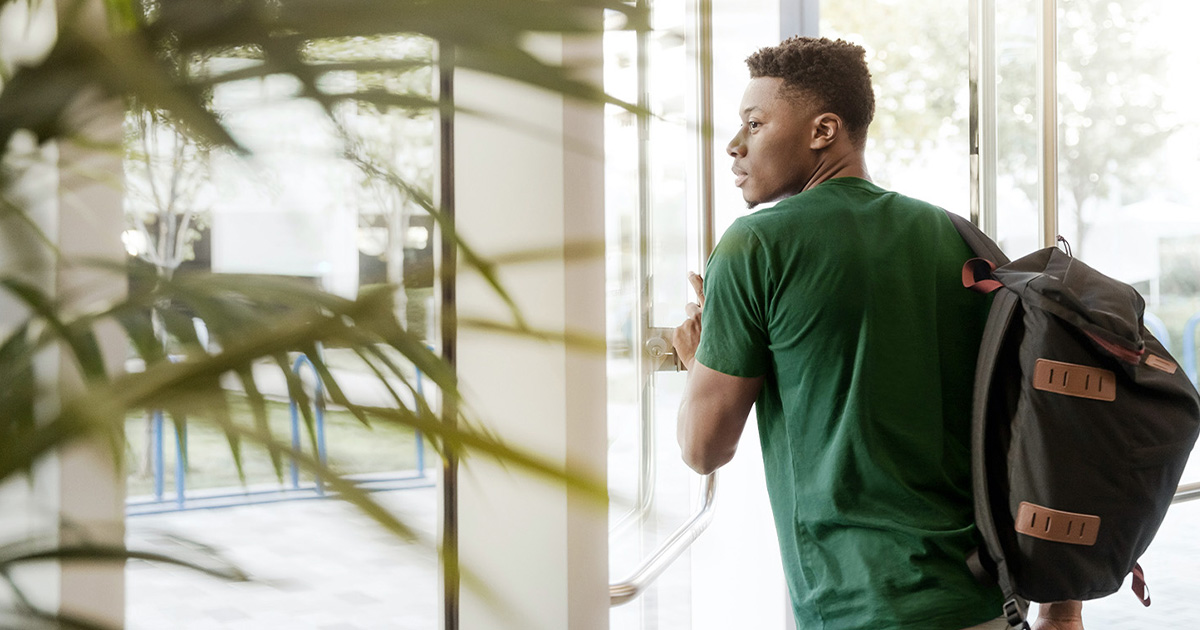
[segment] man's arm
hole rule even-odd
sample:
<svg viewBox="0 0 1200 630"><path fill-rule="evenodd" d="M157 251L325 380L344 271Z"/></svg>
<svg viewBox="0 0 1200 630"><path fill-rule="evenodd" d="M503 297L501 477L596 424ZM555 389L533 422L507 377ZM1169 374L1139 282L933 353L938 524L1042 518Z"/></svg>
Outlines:
<svg viewBox="0 0 1200 630"><path fill-rule="evenodd" d="M699 474L708 474L732 459L749 413L763 383L763 377L748 378L729 375L710 369L694 359L701 332L701 311L704 301L702 278L695 274L689 274L689 280L696 291L699 303L689 303L686 309L688 317L674 332L673 341L677 358L689 374L678 418L677 437L685 463Z"/></svg>
<svg viewBox="0 0 1200 630"><path fill-rule="evenodd" d="M1033 626L1033 630L1083 630L1082 616L1082 601L1064 601L1039 604L1039 608L1037 620Z"/></svg>
<svg viewBox="0 0 1200 630"><path fill-rule="evenodd" d="M707 474L732 460L749 413L763 383L763 377L746 378L723 374L692 360L678 420L677 436L685 463L699 474Z"/></svg>

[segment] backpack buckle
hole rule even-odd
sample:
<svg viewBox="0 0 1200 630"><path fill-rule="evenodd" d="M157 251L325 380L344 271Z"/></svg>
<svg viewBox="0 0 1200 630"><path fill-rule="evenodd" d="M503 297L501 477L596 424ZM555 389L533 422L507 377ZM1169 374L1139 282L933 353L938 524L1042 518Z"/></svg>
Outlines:
<svg viewBox="0 0 1200 630"><path fill-rule="evenodd" d="M1014 597L1005 601L1003 606L1006 619L1011 628L1017 628L1023 630L1030 630L1030 626L1025 619L1021 606L1017 599Z"/></svg>

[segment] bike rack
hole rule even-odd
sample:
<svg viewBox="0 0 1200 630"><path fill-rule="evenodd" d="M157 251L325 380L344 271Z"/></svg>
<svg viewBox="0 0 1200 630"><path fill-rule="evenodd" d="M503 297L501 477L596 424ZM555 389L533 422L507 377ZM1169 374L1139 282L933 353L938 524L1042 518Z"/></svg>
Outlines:
<svg viewBox="0 0 1200 630"><path fill-rule="evenodd" d="M304 354L300 354L293 364L292 372L299 379L302 368L306 366L310 368L314 377L314 392L312 397L317 435L318 458L322 465L327 463L324 426L324 389L320 376L311 360ZM295 397L289 396L289 403L291 422L291 439L293 451L298 455L302 453L299 426L299 407ZM290 464L290 476L293 489L300 489L299 473L297 461L294 457ZM315 486L318 496L324 496L324 485L318 474L315 479Z"/></svg>
<svg viewBox="0 0 1200 630"><path fill-rule="evenodd" d="M1169 332L1165 324L1159 317L1148 311L1146 311L1143 318L1145 327L1149 330L1168 351L1171 351L1172 344Z"/></svg>
<svg viewBox="0 0 1200 630"><path fill-rule="evenodd" d="M149 501L127 502L128 515L148 514L197 509L204 509L322 497L326 496L324 484L318 474L312 487L301 485L298 465L293 458L289 467L289 488L274 487L263 489L239 488L235 491L220 489L187 492L187 430L185 422L176 423L174 497L165 496L164 415L161 410L153 410L151 424L153 493ZM429 478L426 471L423 434L417 430L414 434L416 470L413 474L379 476L369 475L355 481L368 491L427 487ZM327 462L324 410L324 385L311 359L306 354L299 354L292 366L293 375L299 376L306 365L314 375L313 401L317 436L318 457L323 464ZM294 397L289 396L289 407L291 419L291 442L294 452L302 453L299 422L299 406ZM424 398L423 373L417 368L415 389L417 397Z"/></svg>
<svg viewBox="0 0 1200 630"><path fill-rule="evenodd" d="M1198 325L1200 325L1200 311L1191 317L1185 325L1183 336L1183 345L1181 357L1184 369L1194 384L1200 387L1200 380L1198 380L1196 336L1196 330Z"/></svg>

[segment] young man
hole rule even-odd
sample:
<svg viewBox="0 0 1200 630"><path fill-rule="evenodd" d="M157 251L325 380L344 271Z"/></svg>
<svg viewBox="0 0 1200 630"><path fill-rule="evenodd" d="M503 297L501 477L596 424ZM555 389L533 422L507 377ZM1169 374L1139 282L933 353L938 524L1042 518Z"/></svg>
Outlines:
<svg viewBox="0 0 1200 630"><path fill-rule="evenodd" d="M749 57L751 78L740 107L742 126L727 148L736 182L749 206L780 200L776 205L736 220L713 252L704 280L691 276L700 303L688 305L688 319L675 331L674 346L689 375L677 431L685 462L700 473L711 472L732 458L749 412L755 401L770 498L798 627L832 630L957 630L970 627L1003 629L1000 592L974 580L964 558L979 542L974 528L970 476L969 421L974 366L987 308L984 298L961 287L961 266L972 255L940 208L878 188L871 182L862 156L875 102L862 48L840 40L793 38ZM1081 630L1078 602L1043 607L1039 630Z"/></svg>

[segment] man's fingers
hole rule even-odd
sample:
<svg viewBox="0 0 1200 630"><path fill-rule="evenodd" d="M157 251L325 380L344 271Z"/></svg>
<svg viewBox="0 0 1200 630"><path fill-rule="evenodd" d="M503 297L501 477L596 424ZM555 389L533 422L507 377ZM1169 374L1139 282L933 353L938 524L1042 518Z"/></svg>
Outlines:
<svg viewBox="0 0 1200 630"><path fill-rule="evenodd" d="M699 306L702 308L704 304L705 298L703 286L703 278L699 275L693 272L689 272L688 279L697 296Z"/></svg>
<svg viewBox="0 0 1200 630"><path fill-rule="evenodd" d="M685 312L688 318L700 316L701 312L701 308L699 304L693 303L688 303L685 307Z"/></svg>

